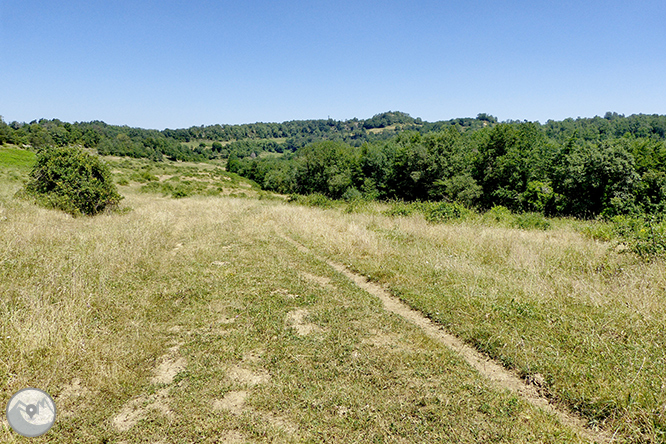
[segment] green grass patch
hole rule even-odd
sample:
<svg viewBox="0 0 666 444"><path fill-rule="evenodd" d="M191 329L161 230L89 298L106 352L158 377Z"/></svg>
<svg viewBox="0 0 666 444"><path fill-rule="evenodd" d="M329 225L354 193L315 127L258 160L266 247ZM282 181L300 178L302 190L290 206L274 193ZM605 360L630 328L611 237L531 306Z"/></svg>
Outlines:
<svg viewBox="0 0 666 444"><path fill-rule="evenodd" d="M16 168L26 170L30 169L35 164L36 156L34 152L22 149L12 147L0 146L0 167L5 168Z"/></svg>

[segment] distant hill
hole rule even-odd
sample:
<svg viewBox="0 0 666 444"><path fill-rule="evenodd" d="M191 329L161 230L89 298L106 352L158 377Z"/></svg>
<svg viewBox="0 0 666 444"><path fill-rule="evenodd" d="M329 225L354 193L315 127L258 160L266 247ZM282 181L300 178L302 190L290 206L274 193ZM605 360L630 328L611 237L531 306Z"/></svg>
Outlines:
<svg viewBox="0 0 666 444"><path fill-rule="evenodd" d="M232 152L241 158L266 151L271 152L292 152L311 143L324 140L340 141L357 147L366 142L388 139L404 131L432 132L456 125L466 128L480 128L490 123L497 123L497 118L480 113L476 118L465 118L429 123L403 112L390 111L378 114L368 119L332 120L299 120L276 123L257 122L252 124L195 126L189 128L156 130L109 125L101 121L67 123L56 119L41 119L26 123L0 121L0 143L9 143L37 148L48 146L63 146L71 144L78 144L91 148L96 148L100 154L125 156L158 160L165 157L174 160L202 160L221 157L226 159Z"/></svg>
<svg viewBox="0 0 666 444"><path fill-rule="evenodd" d="M357 147L367 142L388 140L406 131L415 131L422 134L441 131L454 126L464 131L473 131L498 124L498 118L482 112L476 116L429 122L400 111L387 111L366 119L335 120L331 119L307 120L297 120L278 123L257 122L252 124L195 126L189 128L156 130L109 125L101 121L67 123L56 119L41 119L26 123L13 122L7 123L0 118L0 142L36 148L77 144L96 149L101 155L114 155L141 158L201 161L216 158L227 158L233 153L240 158L258 155L263 152L292 152L314 142L323 141L338 141ZM550 138L560 142L573 135L588 140L593 140L630 135L636 137L649 137L664 140L666 132L666 116L641 114L628 116L608 112L604 117L569 119L561 121L549 121L540 126Z"/></svg>

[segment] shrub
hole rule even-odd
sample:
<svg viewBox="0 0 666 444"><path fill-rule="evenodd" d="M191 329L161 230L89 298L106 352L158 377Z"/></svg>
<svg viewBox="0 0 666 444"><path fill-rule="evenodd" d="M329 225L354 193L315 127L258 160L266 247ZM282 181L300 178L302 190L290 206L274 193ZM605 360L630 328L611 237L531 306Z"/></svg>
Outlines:
<svg viewBox="0 0 666 444"><path fill-rule="evenodd" d="M528 212L517 215L515 225L517 228L529 230L530 229L535 229L546 230L550 228L550 222L540 213L531 212Z"/></svg>
<svg viewBox="0 0 666 444"><path fill-rule="evenodd" d="M366 211L368 206L368 201L364 199L354 199L349 201L347 205L343 211L348 214L354 213L358 213Z"/></svg>
<svg viewBox="0 0 666 444"><path fill-rule="evenodd" d="M614 226L610 223L603 221L598 220L589 223L581 228L581 233L589 238L600 241L608 242L615 238L617 234Z"/></svg>
<svg viewBox="0 0 666 444"><path fill-rule="evenodd" d="M287 202L296 203L302 205L311 207L328 208L332 208L335 202L324 195L319 193L314 193L306 195L292 194L287 198Z"/></svg>
<svg viewBox="0 0 666 444"><path fill-rule="evenodd" d="M498 223L504 225L510 225L513 221L514 217L509 209L501 205L497 205L492 207L491 209L484 213L483 218L484 220L493 222Z"/></svg>
<svg viewBox="0 0 666 444"><path fill-rule="evenodd" d="M441 223L448 220L460 219L472 214L472 212L460 204L459 203L439 202L426 202L419 205L419 209L423 214L427 221L433 223Z"/></svg>
<svg viewBox="0 0 666 444"><path fill-rule="evenodd" d="M65 211L73 215L96 215L106 208L117 206L122 197L117 191L112 179L110 169L97 157L75 147L44 148L37 155L37 161L30 174L31 179L26 185L25 191L36 199L40 204Z"/></svg>
<svg viewBox="0 0 666 444"><path fill-rule="evenodd" d="M188 186L181 184L180 184L173 188L172 197L175 198L183 198L192 195L192 191Z"/></svg>
<svg viewBox="0 0 666 444"><path fill-rule="evenodd" d="M152 181L158 181L159 179L148 171L142 171L140 172L135 172L131 174L130 179L137 182L142 183L144 183Z"/></svg>
<svg viewBox="0 0 666 444"><path fill-rule="evenodd" d="M388 216L408 216L412 214L415 210L414 205L400 201L394 201L388 209L382 213Z"/></svg>
<svg viewBox="0 0 666 444"><path fill-rule="evenodd" d="M612 222L619 237L629 250L646 261L659 257L666 257L666 222L657 217L644 218L640 217L617 216L612 218Z"/></svg>
<svg viewBox="0 0 666 444"><path fill-rule="evenodd" d="M297 202L306 206L324 208L333 208L333 201L324 195L318 193L315 193L304 196L301 196Z"/></svg>
<svg viewBox="0 0 666 444"><path fill-rule="evenodd" d="M342 199L347 202L348 202L360 199L363 197L362 193L355 188L351 187L346 190L342 196Z"/></svg>

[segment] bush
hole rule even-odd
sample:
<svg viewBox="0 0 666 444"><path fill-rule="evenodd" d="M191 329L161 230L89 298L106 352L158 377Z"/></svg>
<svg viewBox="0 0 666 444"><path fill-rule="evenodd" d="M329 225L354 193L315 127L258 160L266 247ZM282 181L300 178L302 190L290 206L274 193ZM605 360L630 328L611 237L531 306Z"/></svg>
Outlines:
<svg viewBox="0 0 666 444"><path fill-rule="evenodd" d="M347 205L343 211L348 214L365 212L368 207L368 200L362 199L354 199L349 201Z"/></svg>
<svg viewBox="0 0 666 444"><path fill-rule="evenodd" d="M616 216L611 220L623 244L632 252L643 259L649 261L658 257L666 257L666 222L657 217L644 218L638 217Z"/></svg>
<svg viewBox="0 0 666 444"><path fill-rule="evenodd" d="M460 204L459 203L439 202L426 202L419 205L419 209L423 214L427 221L433 223L441 223L445 221L464 218L472 214L472 212Z"/></svg>
<svg viewBox="0 0 666 444"><path fill-rule="evenodd" d="M530 229L535 229L546 230L550 228L550 222L540 213L531 212L528 212L517 215L515 225L517 228L529 230Z"/></svg>
<svg viewBox="0 0 666 444"><path fill-rule="evenodd" d="M414 204L407 203L400 201L391 202L390 207L382 213L388 216L409 216L414 213L415 209Z"/></svg>
<svg viewBox="0 0 666 444"><path fill-rule="evenodd" d="M307 195L300 195L294 194L290 195L287 201L297 203L306 206L312 207L327 208L331 208L334 206L334 202L330 199L324 195L319 193L314 193Z"/></svg>
<svg viewBox="0 0 666 444"><path fill-rule="evenodd" d="M174 198L183 198L192 195L192 191L187 185L179 184L173 189L172 196Z"/></svg>
<svg viewBox="0 0 666 444"><path fill-rule="evenodd" d="M31 178L24 189L40 203L45 206L62 210L74 215L96 215L106 208L117 206L122 198L113 183L110 170L99 158L85 152L81 148L67 147L42 149L37 155L37 161L30 174Z"/></svg>
<svg viewBox="0 0 666 444"><path fill-rule="evenodd" d="M503 225L510 225L513 223L514 217L510 210L506 207L499 205L495 205L491 209L484 213L483 218L486 221L497 223Z"/></svg>
<svg viewBox="0 0 666 444"><path fill-rule="evenodd" d="M363 197L362 193L355 188L351 187L346 190L342 196L342 200L348 202L361 199Z"/></svg>
<svg viewBox="0 0 666 444"><path fill-rule="evenodd" d="M606 242L610 241L616 237L617 235L614 225L608 222L597 220L589 223L581 228L581 233L591 239Z"/></svg>
<svg viewBox="0 0 666 444"><path fill-rule="evenodd" d="M135 172L131 174L130 179L137 182L141 183L145 183L153 181L158 181L159 179L148 171L142 171L140 172Z"/></svg>

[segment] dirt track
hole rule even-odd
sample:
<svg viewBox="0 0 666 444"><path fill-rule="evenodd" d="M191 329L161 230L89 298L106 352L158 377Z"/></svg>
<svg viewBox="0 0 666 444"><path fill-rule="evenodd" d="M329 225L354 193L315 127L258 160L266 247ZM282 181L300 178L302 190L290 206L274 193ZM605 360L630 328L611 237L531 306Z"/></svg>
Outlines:
<svg viewBox="0 0 666 444"><path fill-rule="evenodd" d="M295 246L300 251L310 255L320 261L325 263L354 282L357 286L381 300L386 310L398 315L418 327L428 336L442 343L462 357L469 364L498 387L512 391L533 405L556 416L562 424L566 425L575 430L583 437L591 442L604 443L610 443L614 441L612 436L601 430L588 428L580 417L552 403L539 393L537 386L523 380L514 372L509 370L465 343L455 336L448 333L418 311L413 309L392 295L385 289L379 285L369 281L365 277L351 271L343 265L318 255L303 245L291 238L283 236L284 240ZM535 385L540 382L534 381Z"/></svg>

